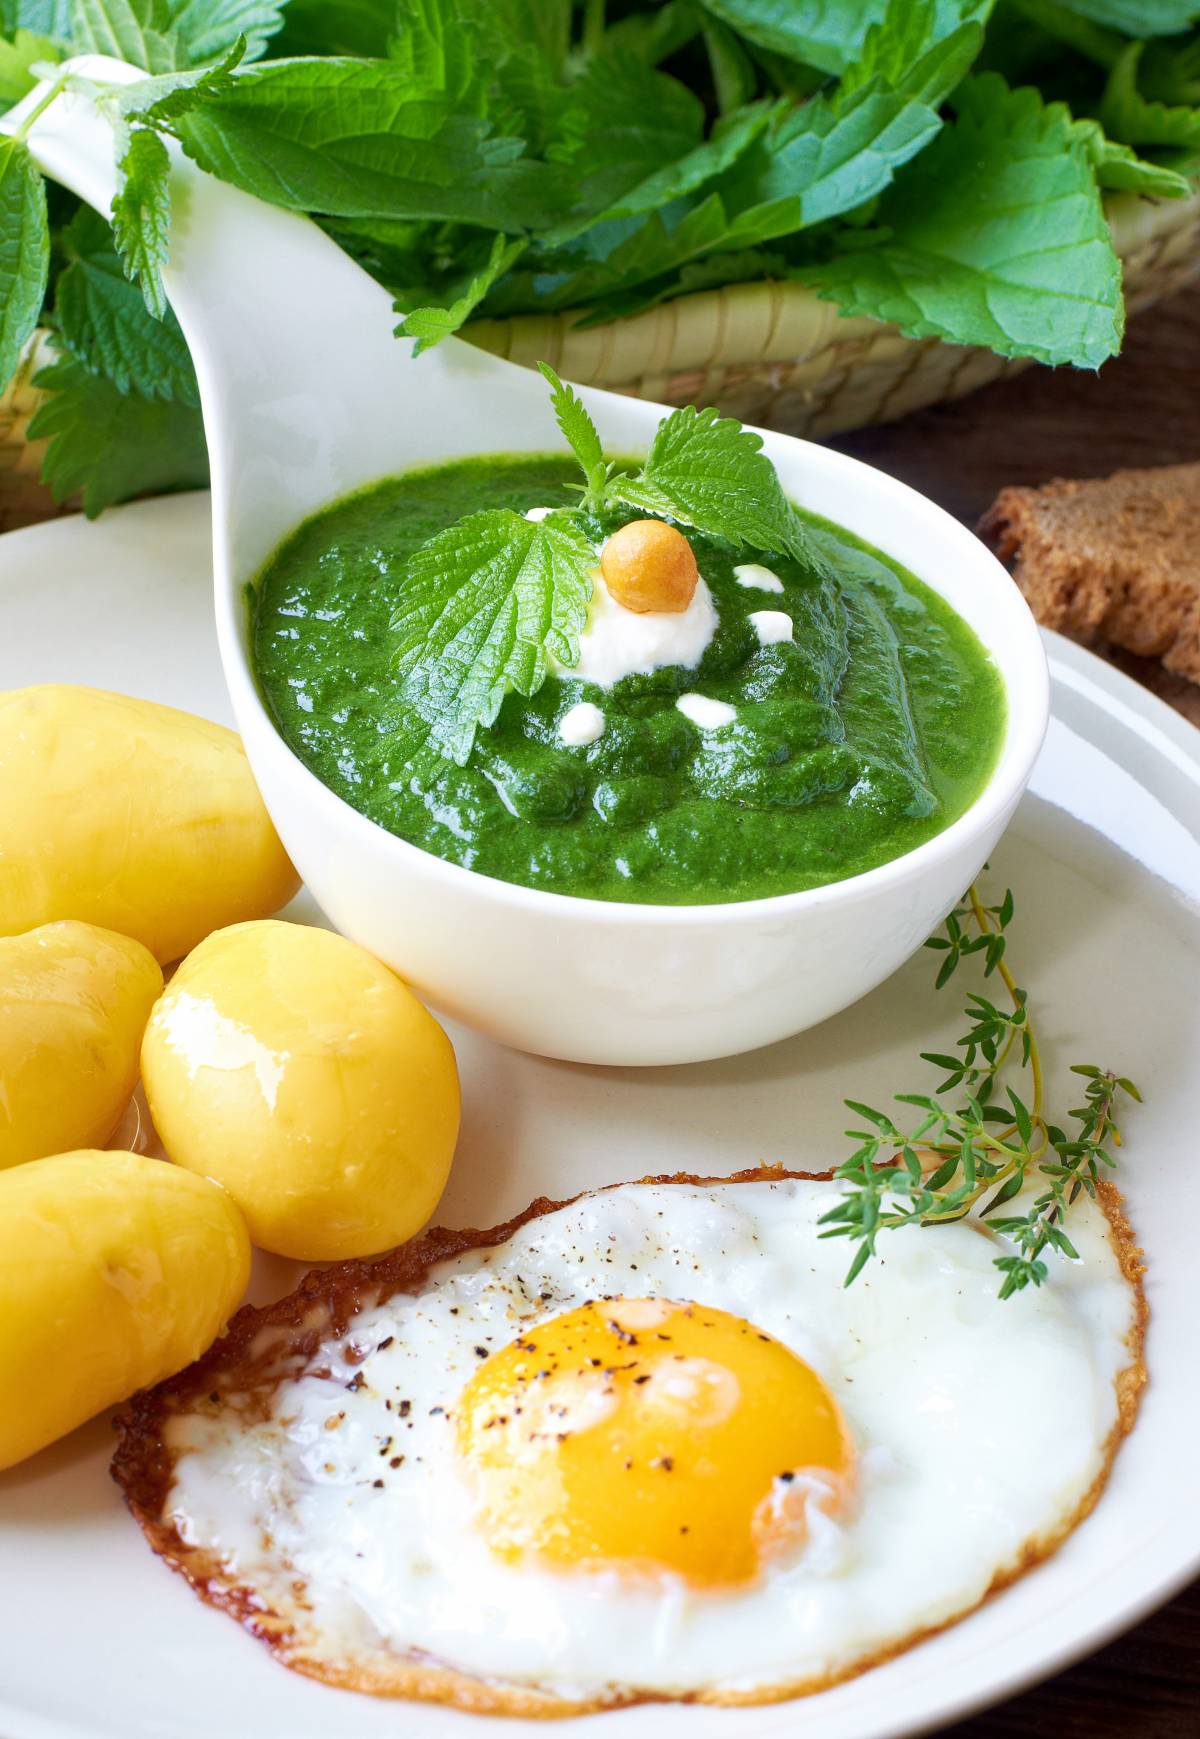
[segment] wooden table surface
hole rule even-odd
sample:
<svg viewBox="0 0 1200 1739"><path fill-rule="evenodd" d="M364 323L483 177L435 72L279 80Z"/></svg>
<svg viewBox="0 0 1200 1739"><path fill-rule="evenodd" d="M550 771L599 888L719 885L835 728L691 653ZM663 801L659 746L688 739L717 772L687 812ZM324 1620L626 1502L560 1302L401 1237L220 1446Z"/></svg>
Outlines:
<svg viewBox="0 0 1200 1739"><path fill-rule="evenodd" d="M917 413L899 423L842 437L835 444L910 483L972 525L1004 484L1038 484L1053 477L1105 476L1116 468L1200 461L1200 290L1194 288L1131 323L1123 355L1096 375L1036 369L952 404ZM1200 1580L1125 1637L1039 1688L949 1730L948 1739L1173 1739L1200 1739ZM1200 726L1200 687L1164 676L1157 666L1127 659L1120 662ZM1180 1502L1196 1503L1195 1491L1181 1481Z"/></svg>

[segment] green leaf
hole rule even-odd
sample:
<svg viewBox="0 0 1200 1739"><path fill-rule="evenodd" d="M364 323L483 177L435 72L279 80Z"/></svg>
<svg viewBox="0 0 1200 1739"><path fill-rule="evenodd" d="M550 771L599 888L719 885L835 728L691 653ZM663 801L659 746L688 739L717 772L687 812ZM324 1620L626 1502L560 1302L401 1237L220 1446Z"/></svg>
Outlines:
<svg viewBox="0 0 1200 1739"><path fill-rule="evenodd" d="M38 61L53 62L62 59L63 47L56 39L21 28L16 31L11 41L0 38L0 110L4 110L19 102L38 81L29 69Z"/></svg>
<svg viewBox="0 0 1200 1739"><path fill-rule="evenodd" d="M401 678L396 726L412 755L427 741L462 766L469 757L477 730L493 723L507 691L533 695L545 680L551 656L568 665L578 660L578 642L592 593L595 555L590 541L571 517L559 512L535 523L506 508L473 514L433 537L411 557L391 625L397 635L396 666Z"/></svg>
<svg viewBox="0 0 1200 1739"><path fill-rule="evenodd" d="M1150 149L1163 153L1168 164L1177 170L1188 170L1200 166L1200 109L1147 100L1138 89L1138 71L1144 45L1132 43L1121 55L1111 70L1099 112L1100 123L1110 137L1143 151Z"/></svg>
<svg viewBox="0 0 1200 1739"><path fill-rule="evenodd" d="M554 161L568 167L577 186L577 204L583 212L602 212L647 178L700 144L705 115L700 99L683 84L631 56L607 54L591 60L580 79L571 87L569 104L563 107L558 134L547 151Z"/></svg>
<svg viewBox="0 0 1200 1739"><path fill-rule="evenodd" d="M937 109L964 77L980 51L984 35L982 24L975 19L957 23L930 0L891 0L883 17L867 31L860 55L845 72L839 90L839 99L878 77L888 87Z"/></svg>
<svg viewBox="0 0 1200 1739"><path fill-rule="evenodd" d="M566 213L570 179L560 167L522 159L522 140L495 134L486 118L458 113L447 96L414 85L396 65L379 61L323 60L275 62L237 72L219 89L196 87L178 96L175 125L185 149L201 167L259 197L290 209L344 217L425 218L459 220L506 232L546 226Z"/></svg>
<svg viewBox="0 0 1200 1739"><path fill-rule="evenodd" d="M245 59L251 61L260 56L282 25L287 0L161 0L170 31L177 39L180 65L197 67L220 61L232 52L241 38L245 41ZM345 0L337 0L339 8Z"/></svg>
<svg viewBox="0 0 1200 1739"><path fill-rule="evenodd" d="M12 37L21 29L65 43L70 31L70 0L0 0L0 28L6 36Z"/></svg>
<svg viewBox="0 0 1200 1739"><path fill-rule="evenodd" d="M209 475L200 412L178 403L122 394L109 379L93 373L76 358L62 359L37 374L36 384L48 393L29 425L30 439L50 438L41 473L61 501L82 487L85 512L94 517L104 506L142 494L205 486Z"/></svg>
<svg viewBox="0 0 1200 1739"><path fill-rule="evenodd" d="M674 411L660 423L642 470L636 476L614 475L608 485L612 497L761 552L782 552L824 572L824 563L809 540L805 528L783 492L771 461L761 452L762 438L732 418L723 418L711 407L701 410L688 406Z"/></svg>
<svg viewBox="0 0 1200 1739"><path fill-rule="evenodd" d="M735 33L711 16L703 26L703 40L708 57L719 114L724 116L750 102L757 88L757 75L753 64Z"/></svg>
<svg viewBox="0 0 1200 1739"><path fill-rule="evenodd" d="M181 65L179 40L170 31L166 7L155 0L71 0L71 41L76 52L91 52L113 56L153 73L171 72Z"/></svg>
<svg viewBox="0 0 1200 1739"><path fill-rule="evenodd" d="M1146 160L1129 147L1107 139L1097 122L1087 120L1076 121L1076 135L1083 138L1091 157L1098 185L1102 188L1135 193L1154 198L1187 198L1193 190L1190 180L1176 169Z"/></svg>
<svg viewBox="0 0 1200 1739"><path fill-rule="evenodd" d="M471 316L495 283L508 271L527 245L523 240L510 241L501 233L494 237L487 262L471 280L467 289L447 307L426 306L412 309L395 329L396 335L415 339L414 355L418 355L457 331ZM405 312L397 306L396 312Z"/></svg>
<svg viewBox="0 0 1200 1739"><path fill-rule="evenodd" d="M703 0L704 9L725 22L750 42L774 54L839 75L861 57L867 33L884 19L890 9L886 0L774 0ZM986 18L992 0L937 0L935 8L937 34L946 35L966 20Z"/></svg>
<svg viewBox="0 0 1200 1739"><path fill-rule="evenodd" d="M160 273L167 259L171 216L169 187L170 163L167 149L157 134L142 127L132 132L119 166L122 181L112 203L112 224L114 239L127 277L139 284L147 311L159 322L165 318L167 306Z"/></svg>
<svg viewBox="0 0 1200 1739"><path fill-rule="evenodd" d="M866 244L823 265L801 268L801 275L844 311L893 322L911 337L939 336L956 343L985 345L1002 354L1093 368L1118 350L1123 327L1120 275L1087 149L1063 105L1044 106L1034 90L1009 91L997 74L986 74L961 87L959 120L940 135L881 202L877 234L861 238Z"/></svg>
<svg viewBox="0 0 1200 1739"><path fill-rule="evenodd" d="M61 246L69 263L58 277L55 295L55 314L63 341L72 354L92 371L106 376L122 394L136 393L147 399L170 399L195 409L200 400L190 356L174 315L165 309L163 318L151 318L140 293L125 275L108 227L100 217L85 206L62 232Z"/></svg>
<svg viewBox="0 0 1200 1739"><path fill-rule="evenodd" d="M773 115L782 111L772 103L760 101L718 121L709 138L644 178L596 216L577 218L547 234L543 239L545 245L558 246L573 239L595 224L612 222L660 210L721 176L735 164L761 134Z"/></svg>
<svg viewBox="0 0 1200 1739"><path fill-rule="evenodd" d="M240 38L245 38L247 59L256 58L281 26L284 0L70 0L70 33L74 50L111 54L156 75L205 66L226 56Z"/></svg>
<svg viewBox="0 0 1200 1739"><path fill-rule="evenodd" d="M887 0L861 0L852 6L845 0L703 0L704 9L734 29L746 40L774 54L836 74L842 72L858 56L866 31L883 16Z"/></svg>
<svg viewBox="0 0 1200 1739"><path fill-rule="evenodd" d="M1102 26L1135 38L1146 38L1175 35L1188 29L1200 16L1200 4L1195 0L1057 0L1062 9Z"/></svg>
<svg viewBox="0 0 1200 1739"><path fill-rule="evenodd" d="M45 186L23 141L7 138L0 141L0 388L10 380L39 318L48 277L50 253Z"/></svg>
<svg viewBox="0 0 1200 1739"><path fill-rule="evenodd" d="M585 407L573 389L563 382L551 367L543 361L538 363L538 369L551 388L551 396L555 417L561 432L577 458L587 481L587 496L597 501L604 491L609 469L605 461L600 437Z"/></svg>
<svg viewBox="0 0 1200 1739"><path fill-rule="evenodd" d="M776 234L825 222L880 194L892 181L895 171L927 145L942 125L937 113L925 104L885 87L881 80L874 79L833 104L821 95L793 110L776 111L767 130L719 187L735 218L735 226L747 222L754 233L745 237L746 246L767 238L762 232L762 217L773 212Z"/></svg>

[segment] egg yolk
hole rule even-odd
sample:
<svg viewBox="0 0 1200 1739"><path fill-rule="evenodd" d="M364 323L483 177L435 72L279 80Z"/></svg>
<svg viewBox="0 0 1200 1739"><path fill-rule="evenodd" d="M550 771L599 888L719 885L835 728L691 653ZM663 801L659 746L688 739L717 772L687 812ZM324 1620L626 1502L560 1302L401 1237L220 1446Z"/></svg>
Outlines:
<svg viewBox="0 0 1200 1739"><path fill-rule="evenodd" d="M467 1383L456 1411L457 1445L478 1499L477 1520L492 1550L508 1561L531 1556L556 1567L671 1573L702 1589L753 1581L769 1561L795 1552L805 1540L810 1502L837 1513L848 1501L853 1481L853 1449L840 1411L820 1378L782 1343L736 1315L691 1303L617 1298L590 1302L539 1325L490 1358Z"/></svg>

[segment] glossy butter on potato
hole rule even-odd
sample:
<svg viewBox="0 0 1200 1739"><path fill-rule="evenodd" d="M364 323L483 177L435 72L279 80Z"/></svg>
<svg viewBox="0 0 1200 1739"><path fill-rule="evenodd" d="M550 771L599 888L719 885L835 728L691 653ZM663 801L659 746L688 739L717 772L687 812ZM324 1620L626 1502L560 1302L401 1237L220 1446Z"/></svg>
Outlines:
<svg viewBox="0 0 1200 1739"><path fill-rule="evenodd" d="M261 800L238 736L223 726L159 704L85 687L45 685L0 694L0 934L13 935L60 917L86 920L137 938L162 962L178 959L214 928L276 911L299 885Z"/></svg>
<svg viewBox="0 0 1200 1739"><path fill-rule="evenodd" d="M141 1039L149 1013L163 986L162 972L152 954L138 941L90 924L63 920L41 926L17 937L0 938L0 1169L70 1149L99 1146L110 1137L136 1085Z"/></svg>
<svg viewBox="0 0 1200 1739"><path fill-rule="evenodd" d="M183 963L150 1016L142 1048L143 1082L154 1123L172 1160L224 1183L245 1214L254 1243L286 1257L315 1260L374 1255L410 1237L427 1221L443 1191L457 1139L461 1101L453 1048L443 1029L396 975L359 946L331 932L279 921L242 924L210 936Z"/></svg>
<svg viewBox="0 0 1200 1739"><path fill-rule="evenodd" d="M219 1185L156 1159L124 1152L83 1150L37 1160L0 1173L0 1470L22 1460L99 1412L188 1365L211 1345L242 1297L249 1276L250 1247L244 1222L232 1199Z"/></svg>

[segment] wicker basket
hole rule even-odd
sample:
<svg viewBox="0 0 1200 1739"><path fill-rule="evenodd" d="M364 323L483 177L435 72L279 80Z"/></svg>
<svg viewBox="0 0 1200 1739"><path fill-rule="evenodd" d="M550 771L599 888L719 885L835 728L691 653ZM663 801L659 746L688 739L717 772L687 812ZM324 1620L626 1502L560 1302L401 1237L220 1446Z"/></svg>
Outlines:
<svg viewBox="0 0 1200 1739"><path fill-rule="evenodd" d="M682 297L643 314L581 330L571 314L475 322L465 334L480 346L525 365L544 358L569 379L671 404L713 404L741 420L812 437L891 420L941 400L951 399L1028 366L1028 359L1005 360L986 349L904 338L894 327L862 317L843 318L809 288L794 282L760 282ZM1109 212L1131 314L1170 294L1200 274L1200 194L1185 201L1155 201L1122 195L1110 202ZM71 502L58 507L38 477L43 443L29 443L24 434L41 395L30 381L47 357L46 334L38 334L17 376L0 399L0 531L70 510Z"/></svg>
<svg viewBox="0 0 1200 1739"><path fill-rule="evenodd" d="M568 379L671 404L714 404L740 420L807 436L821 436L890 420L942 400L951 399L1030 365L1027 359L1007 360L984 348L956 346L938 339L908 340L893 327L864 317L843 317L809 287L790 281L741 285L685 296L629 318L580 330L571 314L475 322L465 334L488 350L525 365L544 358ZM1124 194L1109 203L1110 222L1123 265L1128 309L1133 312L1167 296L1200 273L1200 195L1182 201L1154 201Z"/></svg>

